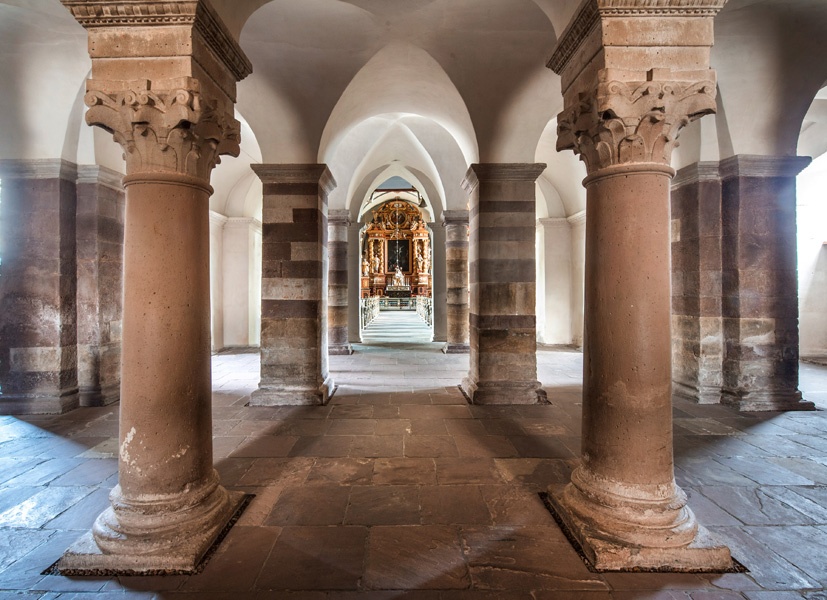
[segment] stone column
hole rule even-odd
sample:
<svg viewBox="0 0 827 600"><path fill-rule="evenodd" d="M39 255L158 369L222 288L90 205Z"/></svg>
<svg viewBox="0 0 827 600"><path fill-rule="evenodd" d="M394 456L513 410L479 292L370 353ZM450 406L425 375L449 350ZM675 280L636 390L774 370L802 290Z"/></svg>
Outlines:
<svg viewBox="0 0 827 600"><path fill-rule="evenodd" d="M60 160L0 160L0 177L2 184L0 211L0 371L0 414L62 413L78 406L76 275L76 165Z"/></svg>
<svg viewBox="0 0 827 600"><path fill-rule="evenodd" d="M120 396L124 217L124 203L123 174L95 165L83 165L78 168L77 193L77 295L78 317L78 379L81 406L101 406L117 401Z"/></svg>
<svg viewBox="0 0 827 600"><path fill-rule="evenodd" d="M328 371L327 291L328 275L327 242L327 196L335 186L335 181L325 165L313 164L251 165L264 184L263 194L261 382L258 389L251 396L251 406L285 405L315 405L327 403L334 387Z"/></svg>
<svg viewBox="0 0 827 600"><path fill-rule="evenodd" d="M117 2L103 10L99 1L65 0L66 5L89 32L92 73L85 98L87 123L112 131L126 158L126 206L124 247L123 327L119 451L119 483L110 493L111 506L98 517L92 531L68 550L57 566L63 573L144 572L155 570L192 572L236 510L242 494L229 494L220 484L212 462L209 277L209 178L220 154L238 155L240 124L232 117L236 81L250 73L250 63L206 2L182 3L151 2L126 10ZM153 27L145 28L144 8L152 14ZM142 53L152 48L152 59Z"/></svg>
<svg viewBox="0 0 827 600"><path fill-rule="evenodd" d="M467 210L445 210L443 214L443 225L445 229L446 241L447 331L447 342L443 349L444 353L469 353L469 305L468 274L469 218Z"/></svg>
<svg viewBox="0 0 827 600"><path fill-rule="evenodd" d="M469 314L470 369L461 386L471 404L534 404L545 399L545 393L541 390L536 371L535 262L535 181L545 168L545 164L473 164L468 172L462 186L471 196L469 264L470 301Z"/></svg>
<svg viewBox="0 0 827 600"><path fill-rule="evenodd" d="M328 243L329 265L328 296L328 353L332 355L351 355L353 351L349 341L348 328L348 229L351 224L349 211L344 209L330 211L328 219Z"/></svg>
<svg viewBox="0 0 827 600"><path fill-rule="evenodd" d="M672 217L671 237L672 259L672 329L673 393L701 404L721 403L722 363L724 348L721 296L721 259L721 187L717 162L702 162L680 169L672 183L671 201Z"/></svg>
<svg viewBox="0 0 827 600"><path fill-rule="evenodd" d="M558 150L573 149L587 165L586 274L582 457L567 486L550 486L553 507L598 570L641 569L723 569L732 565L728 549L713 540L697 522L674 478L672 442L670 299L670 212L671 152L681 126L715 110L715 72L708 68L713 18L724 0L684 8L683 0L668 0L648 9L636 2L592 0L583 4L558 44L549 66L562 76L565 109L558 117Z"/></svg>
<svg viewBox="0 0 827 600"><path fill-rule="evenodd" d="M725 339L722 402L746 411L814 410L814 403L802 400L798 385L799 354L796 217L796 175L810 163L810 157L737 155L721 161L723 238L723 323Z"/></svg>

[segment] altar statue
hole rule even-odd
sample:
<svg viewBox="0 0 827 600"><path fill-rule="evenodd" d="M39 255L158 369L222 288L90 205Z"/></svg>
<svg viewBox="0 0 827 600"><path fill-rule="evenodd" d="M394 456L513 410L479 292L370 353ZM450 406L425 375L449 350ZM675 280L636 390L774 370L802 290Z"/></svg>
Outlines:
<svg viewBox="0 0 827 600"><path fill-rule="evenodd" d="M395 286L405 286L405 278L399 266L397 265L394 276L393 275L393 280L392 284Z"/></svg>
<svg viewBox="0 0 827 600"><path fill-rule="evenodd" d="M368 260L365 256L362 261L362 275L365 276L369 276L370 274L370 265Z"/></svg>

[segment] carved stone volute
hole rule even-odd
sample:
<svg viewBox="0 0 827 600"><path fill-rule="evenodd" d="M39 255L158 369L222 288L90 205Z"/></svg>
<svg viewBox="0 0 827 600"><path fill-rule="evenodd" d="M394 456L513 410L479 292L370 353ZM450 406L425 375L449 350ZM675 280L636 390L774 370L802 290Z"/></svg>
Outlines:
<svg viewBox="0 0 827 600"><path fill-rule="evenodd" d="M715 72L711 70L673 73L667 69L651 69L644 81L629 79L629 73L603 69L598 73L598 84L593 92L578 93L578 100L559 114L557 151L572 149L586 164L589 173L614 165L633 163L654 163L670 165L672 151L678 144L677 140L680 130L690 122L706 114L715 113Z"/></svg>
<svg viewBox="0 0 827 600"><path fill-rule="evenodd" d="M85 118L89 125L99 126L112 133L115 140L123 147L128 175L157 172L175 173L209 181L210 171L220 162L219 155L239 156L240 124L217 100L212 100L201 93L199 81L189 76L165 81L150 81L112 82L89 80L84 100L89 109Z"/></svg>

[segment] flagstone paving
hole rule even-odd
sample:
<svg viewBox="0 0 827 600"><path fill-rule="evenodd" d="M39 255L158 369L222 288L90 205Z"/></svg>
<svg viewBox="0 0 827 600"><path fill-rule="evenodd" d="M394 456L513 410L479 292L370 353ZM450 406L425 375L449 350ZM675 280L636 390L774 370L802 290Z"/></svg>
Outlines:
<svg viewBox="0 0 827 600"><path fill-rule="evenodd" d="M468 356L443 354L424 327L404 313L394 342L392 314L370 344L354 344L354 355L330 357L331 371L338 388L328 407L246 407L249 394L257 387L259 362L256 352L227 352L213 357L214 446L216 466L226 486L256 495L201 574L191 576L82 578L41 574L90 524L107 503L107 492L117 481L116 446L118 406L80 409L63 416L0 417L0 599L188 598L213 600L243 598L367 598L588 600L619 599L766 600L827 599L827 411L743 415L723 406L701 406L678 400L674 403L676 475L700 521L727 542L750 573L718 575L670 574L595 574L586 569L537 496L548 484L566 481L579 451L582 354L566 349L541 348L538 352L539 375L552 404L541 406L468 406L456 386L467 369ZM823 409L827 407L827 367L802 363L801 389Z"/></svg>

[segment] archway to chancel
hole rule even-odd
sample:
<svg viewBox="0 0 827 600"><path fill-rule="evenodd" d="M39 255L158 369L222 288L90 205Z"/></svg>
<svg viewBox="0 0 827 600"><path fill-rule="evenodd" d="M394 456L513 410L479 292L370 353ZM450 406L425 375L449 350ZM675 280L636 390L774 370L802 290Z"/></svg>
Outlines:
<svg viewBox="0 0 827 600"><path fill-rule="evenodd" d="M434 221L425 199L416 188L400 177L392 177L372 192L360 211L359 219L361 223L359 246L360 250L360 338L363 344L428 343L433 340L433 234L428 222Z"/></svg>

